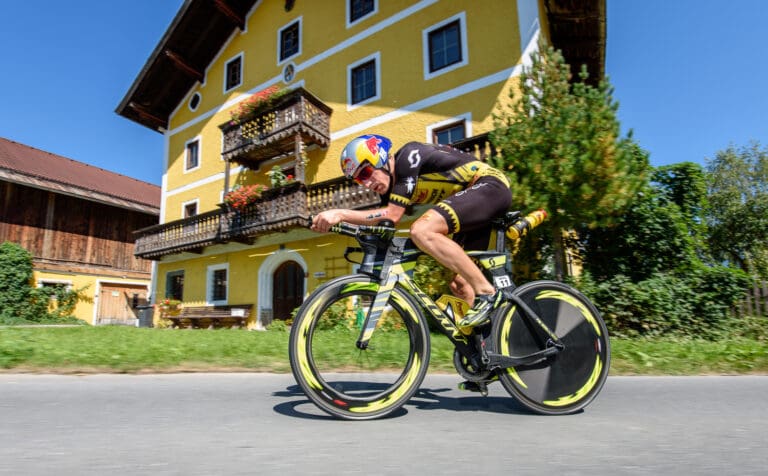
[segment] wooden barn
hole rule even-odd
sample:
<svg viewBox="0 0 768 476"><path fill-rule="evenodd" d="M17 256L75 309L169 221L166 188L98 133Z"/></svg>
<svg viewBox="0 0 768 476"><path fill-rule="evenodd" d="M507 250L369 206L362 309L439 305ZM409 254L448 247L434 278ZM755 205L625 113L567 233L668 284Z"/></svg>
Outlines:
<svg viewBox="0 0 768 476"><path fill-rule="evenodd" d="M160 210L160 187L6 139L0 137L0 242L10 241L21 245L33 255L35 285L40 286L65 286L77 289L85 287L86 300L77 305L75 316L91 324L137 324L137 306L148 303L152 262L134 256L134 230L157 224Z"/></svg>

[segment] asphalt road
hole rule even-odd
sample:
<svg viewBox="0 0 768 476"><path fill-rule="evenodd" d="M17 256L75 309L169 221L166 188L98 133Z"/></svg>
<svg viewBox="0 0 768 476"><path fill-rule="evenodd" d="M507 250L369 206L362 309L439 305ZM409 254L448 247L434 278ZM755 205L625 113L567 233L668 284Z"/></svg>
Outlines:
<svg viewBox="0 0 768 476"><path fill-rule="evenodd" d="M598 399L584 411L572 416L546 417L526 413L495 383L488 398L456 390L457 375L428 375L419 394L396 415L388 419L363 422L338 421L324 415L303 396L290 375L258 374L89 375L73 376L0 374L0 475L256 475L327 474L340 475L397 474L485 474L646 475L767 475L768 467L768 377L610 377Z"/></svg>

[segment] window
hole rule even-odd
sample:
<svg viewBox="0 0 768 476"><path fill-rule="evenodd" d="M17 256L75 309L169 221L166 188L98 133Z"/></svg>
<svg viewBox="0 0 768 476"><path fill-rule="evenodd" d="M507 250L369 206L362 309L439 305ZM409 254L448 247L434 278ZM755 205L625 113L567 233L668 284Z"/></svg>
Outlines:
<svg viewBox="0 0 768 476"><path fill-rule="evenodd" d="M225 66L225 71L224 92L227 92L241 85L242 83L242 79L243 55L241 54L236 57L228 61Z"/></svg>
<svg viewBox="0 0 768 476"><path fill-rule="evenodd" d="M426 129L426 142L437 144L444 144L449 145L462 140L472 135L472 114L468 112L457 115L433 124L428 125Z"/></svg>
<svg viewBox="0 0 768 476"><path fill-rule="evenodd" d="M200 165L200 143L199 139L194 139L186 144L185 151L185 172L198 168Z"/></svg>
<svg viewBox="0 0 768 476"><path fill-rule="evenodd" d="M197 215L198 206L198 202L196 200L194 201L183 204L183 217L186 218L191 217Z"/></svg>
<svg viewBox="0 0 768 476"><path fill-rule="evenodd" d="M68 281L48 280L39 281L38 287L42 289L45 294L50 298L48 299L55 301L60 294L70 290L72 286L72 283Z"/></svg>
<svg viewBox="0 0 768 476"><path fill-rule="evenodd" d="M465 139L465 125L464 120L438 129L433 129L432 133L433 135L432 142L436 144L444 144L448 145L454 142Z"/></svg>
<svg viewBox="0 0 768 476"><path fill-rule="evenodd" d="M381 95L379 64L379 52L347 67L349 76L348 103L352 106L357 106L368 103L379 99Z"/></svg>
<svg viewBox="0 0 768 476"><path fill-rule="evenodd" d="M183 203L182 206L182 214L184 219L188 218L193 217L198 214L198 199L192 201ZM182 229L182 233L186 235L194 235L198 230L199 223L195 220L190 220L190 222L184 223Z"/></svg>
<svg viewBox="0 0 768 476"><path fill-rule="evenodd" d="M179 271L174 271L166 274L166 280L165 297L181 301L183 300L184 278L184 270Z"/></svg>
<svg viewBox="0 0 768 476"><path fill-rule="evenodd" d="M347 28L353 24L366 18L371 15L375 14L377 9L376 7L377 1L375 0L348 0Z"/></svg>
<svg viewBox="0 0 768 476"><path fill-rule="evenodd" d="M196 92L190 98L188 106L191 111L196 111L199 105L201 100L201 96L200 93Z"/></svg>
<svg viewBox="0 0 768 476"><path fill-rule="evenodd" d="M425 80L468 64L468 59L464 13L460 14L424 31L424 46Z"/></svg>
<svg viewBox="0 0 768 476"><path fill-rule="evenodd" d="M210 304L224 304L227 302L228 286L228 264L208 266L207 299Z"/></svg>
<svg viewBox="0 0 768 476"><path fill-rule="evenodd" d="M300 36L301 34L301 18L286 27L285 27L279 31L279 46L278 63L281 63L300 54L301 50Z"/></svg>

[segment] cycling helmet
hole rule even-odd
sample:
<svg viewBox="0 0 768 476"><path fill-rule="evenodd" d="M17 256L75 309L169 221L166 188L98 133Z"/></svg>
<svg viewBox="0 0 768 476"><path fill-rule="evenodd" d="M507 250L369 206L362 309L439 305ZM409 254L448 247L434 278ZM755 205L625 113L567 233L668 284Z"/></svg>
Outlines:
<svg viewBox="0 0 768 476"><path fill-rule="evenodd" d="M378 135L371 134L358 137L349 142L343 150L341 154L340 161L341 169L346 177L352 179L360 167L367 163L378 169L385 168L387 164L392 144L388 138Z"/></svg>

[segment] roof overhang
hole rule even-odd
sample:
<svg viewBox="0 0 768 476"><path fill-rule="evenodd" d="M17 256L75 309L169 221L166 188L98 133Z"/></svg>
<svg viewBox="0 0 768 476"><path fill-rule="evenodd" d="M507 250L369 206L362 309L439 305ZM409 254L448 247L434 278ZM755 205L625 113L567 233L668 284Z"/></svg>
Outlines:
<svg viewBox="0 0 768 476"><path fill-rule="evenodd" d="M205 70L234 31L244 29L247 15L258 0L186 0L138 76L116 110L118 114L156 131L167 130L169 117L194 84L204 80Z"/></svg>
<svg viewBox="0 0 768 476"><path fill-rule="evenodd" d="M595 84L604 78L605 70L606 34L606 0L543 0L545 8L551 41L554 47L561 50L566 61L570 65L573 76L577 78L582 65L586 65L589 76L588 83Z"/></svg>
<svg viewBox="0 0 768 476"><path fill-rule="evenodd" d="M236 29L244 30L246 17L258 0L186 0L129 90L116 110L118 114L156 131L167 130L170 116L196 82L202 82L206 69ZM591 83L599 81L604 74L606 35L606 0L543 0L551 39L554 46L562 51L567 62L572 65L572 71L577 74L583 63L587 65Z"/></svg>
<svg viewBox="0 0 768 476"><path fill-rule="evenodd" d="M155 207L116 196L93 190L86 189L75 185L56 181L41 177L38 177L11 170L0 168L0 180L30 187L74 197L103 204L152 215L159 215L160 211L159 207Z"/></svg>

